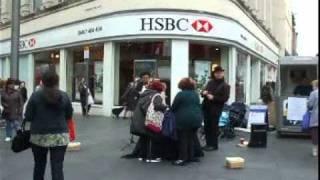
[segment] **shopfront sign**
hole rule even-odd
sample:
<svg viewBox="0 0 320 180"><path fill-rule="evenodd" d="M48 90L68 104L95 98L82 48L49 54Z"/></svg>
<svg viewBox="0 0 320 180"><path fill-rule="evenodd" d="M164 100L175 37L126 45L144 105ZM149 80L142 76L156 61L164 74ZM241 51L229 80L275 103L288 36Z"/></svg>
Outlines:
<svg viewBox="0 0 320 180"><path fill-rule="evenodd" d="M187 31L191 28L198 32L202 32L207 33L211 31L213 27L213 26L210 21L209 21L205 19L198 19L190 23L190 20L187 18L182 18L178 19L170 18L166 17L168 18L141 18L141 31L173 31L177 29L177 30L182 31Z"/></svg>
<svg viewBox="0 0 320 180"><path fill-rule="evenodd" d="M103 27L101 26L97 26L95 27L91 27L79 30L78 33L79 36L87 34L90 34L102 31L103 29Z"/></svg>
<svg viewBox="0 0 320 180"><path fill-rule="evenodd" d="M202 19L197 19L199 20L195 20L192 24L192 27L198 32L203 32L207 33L211 31L213 28L213 26L210 21Z"/></svg>
<svg viewBox="0 0 320 180"><path fill-rule="evenodd" d="M182 31L186 31L188 30L189 20L185 18L176 19L172 18L141 18L141 31L173 31L177 29L177 30Z"/></svg>
<svg viewBox="0 0 320 180"><path fill-rule="evenodd" d="M150 38L154 35L163 37L169 39L178 36L185 39L195 40L200 37L202 40L215 41L215 39L227 41L238 44L255 52L261 56L277 64L278 54L278 47L271 41L263 41L259 39L242 26L232 20L215 16L192 13L170 12L141 12L141 14L133 13L120 14L102 17L68 25L55 28L21 37L20 51L30 51L42 48L61 47L75 43L84 42L92 40L98 40L105 41L111 38L131 37L133 38L147 36ZM10 54L10 40L0 41L0 56Z"/></svg>
<svg viewBox="0 0 320 180"><path fill-rule="evenodd" d="M20 40L19 45L20 50L27 49L27 48L31 48L35 47L36 43L36 39L34 38L30 38L26 39Z"/></svg>

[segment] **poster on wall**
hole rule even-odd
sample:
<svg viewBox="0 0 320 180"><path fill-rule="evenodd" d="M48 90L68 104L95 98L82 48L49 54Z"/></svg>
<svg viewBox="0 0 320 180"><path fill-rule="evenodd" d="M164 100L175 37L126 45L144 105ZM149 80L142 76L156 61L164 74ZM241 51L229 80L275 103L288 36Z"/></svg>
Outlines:
<svg viewBox="0 0 320 180"><path fill-rule="evenodd" d="M141 73L145 72L149 72L153 78L158 76L157 71L157 60L155 59L147 60L149 59L144 59L142 60L134 60L134 73L135 77L139 77Z"/></svg>
<svg viewBox="0 0 320 180"><path fill-rule="evenodd" d="M288 106L287 115L287 119L293 121L302 121L303 116L307 110L307 98L289 97L288 100Z"/></svg>
<svg viewBox="0 0 320 180"><path fill-rule="evenodd" d="M211 63L210 61L196 60L194 61L195 71L195 79L197 82L197 88L199 89L203 89L207 82L209 81L211 69Z"/></svg>

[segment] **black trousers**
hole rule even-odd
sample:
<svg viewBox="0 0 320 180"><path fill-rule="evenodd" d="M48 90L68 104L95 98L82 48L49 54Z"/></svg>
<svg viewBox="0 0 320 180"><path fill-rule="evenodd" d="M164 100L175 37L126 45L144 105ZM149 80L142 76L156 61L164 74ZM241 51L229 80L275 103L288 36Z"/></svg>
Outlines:
<svg viewBox="0 0 320 180"><path fill-rule="evenodd" d="M178 144L178 154L179 152L178 159L181 160L185 161L192 160L195 156L194 149L195 147L194 142L195 144L196 129L186 129L184 130L178 130L178 139L179 137Z"/></svg>
<svg viewBox="0 0 320 180"><path fill-rule="evenodd" d="M46 170L47 156L47 155L50 150L50 158L51 168L52 180L64 180L63 170L63 166L64 158L67 146L63 146L53 147L48 148L42 147L32 144L32 150L34 157L34 163L35 161L34 169L33 180L44 180L45 168Z"/></svg>
<svg viewBox="0 0 320 180"><path fill-rule="evenodd" d="M87 105L87 103L83 101L81 101L82 113L83 116L87 115L89 113L91 106L92 105Z"/></svg>
<svg viewBox="0 0 320 180"><path fill-rule="evenodd" d="M204 111L204 126L206 141L206 145L211 147L218 148L218 144L219 128L219 119L221 115L222 111L222 110L218 109L213 113L209 111Z"/></svg>

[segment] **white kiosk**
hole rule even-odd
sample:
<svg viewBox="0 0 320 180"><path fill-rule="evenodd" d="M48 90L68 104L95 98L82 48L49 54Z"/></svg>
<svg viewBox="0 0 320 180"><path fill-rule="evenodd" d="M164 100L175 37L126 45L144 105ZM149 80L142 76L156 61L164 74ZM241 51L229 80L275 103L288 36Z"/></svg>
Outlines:
<svg viewBox="0 0 320 180"><path fill-rule="evenodd" d="M312 80L318 79L318 57L309 57L290 56L280 59L279 64L277 82L276 88L277 116L278 125L277 130L279 136L285 135L309 135L305 132L303 132L301 126L303 113L307 112L306 111L306 104L308 97L310 86L309 86ZM298 93L298 91L302 91L302 95Z"/></svg>

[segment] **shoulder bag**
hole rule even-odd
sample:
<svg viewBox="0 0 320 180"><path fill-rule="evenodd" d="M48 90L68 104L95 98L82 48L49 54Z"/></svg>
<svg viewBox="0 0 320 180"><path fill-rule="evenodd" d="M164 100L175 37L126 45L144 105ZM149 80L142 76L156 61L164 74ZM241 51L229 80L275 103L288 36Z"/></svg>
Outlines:
<svg viewBox="0 0 320 180"><path fill-rule="evenodd" d="M26 122L25 119L22 123L21 129L17 131L16 135L13 139L11 146L12 151L16 153L18 153L28 149L31 145L30 144L30 132L29 130L25 130L25 126Z"/></svg>
<svg viewBox="0 0 320 180"><path fill-rule="evenodd" d="M160 94L156 94L152 97L151 102L147 110L146 117L145 125L147 129L155 133L161 133L162 128L162 124L164 117L164 113L160 111L155 111L154 106L154 100L156 96L160 96L161 98Z"/></svg>

